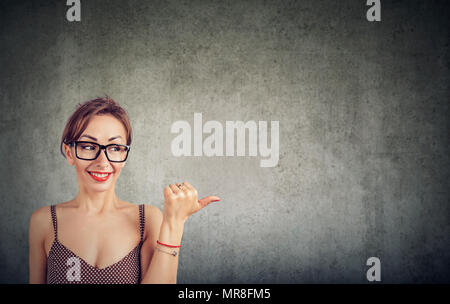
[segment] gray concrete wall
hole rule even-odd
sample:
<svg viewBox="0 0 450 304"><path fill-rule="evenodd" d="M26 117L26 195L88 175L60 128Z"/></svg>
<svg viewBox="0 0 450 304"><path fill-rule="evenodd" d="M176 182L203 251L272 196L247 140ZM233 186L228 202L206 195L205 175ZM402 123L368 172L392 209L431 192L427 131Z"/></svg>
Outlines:
<svg viewBox="0 0 450 304"><path fill-rule="evenodd" d="M162 208L164 186L184 179L198 188L200 196L217 195L223 199L194 215L186 224L179 270L179 283L366 283L367 259L374 255L381 259L382 283L450 282L449 135L449 4L445 1L382 1L382 22L366 21L366 1L117 1L82 1L82 22L68 23L65 1L2 1L0 12L0 133L1 203L0 283L26 283L28 279L28 224L30 215L36 208L72 199L77 191L76 174L59 153L59 142L66 120L79 102L108 94L126 108L131 118L134 134L132 152L116 187L120 198L136 203L150 203ZM202 113L204 121L279 121L280 160L274 168L261 168L260 157L173 157L169 146L175 135L170 133L170 127L176 120L186 120L193 124L194 112Z"/></svg>

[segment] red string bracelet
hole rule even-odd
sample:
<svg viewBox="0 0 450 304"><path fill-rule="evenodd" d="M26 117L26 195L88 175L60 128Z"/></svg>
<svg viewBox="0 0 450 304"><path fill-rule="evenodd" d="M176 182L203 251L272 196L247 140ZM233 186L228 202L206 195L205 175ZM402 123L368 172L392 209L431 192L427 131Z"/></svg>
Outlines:
<svg viewBox="0 0 450 304"><path fill-rule="evenodd" d="M171 248L179 248L182 246L180 245L176 246L165 244L158 241L160 240L155 241L157 242L157 244L165 246Z"/></svg>

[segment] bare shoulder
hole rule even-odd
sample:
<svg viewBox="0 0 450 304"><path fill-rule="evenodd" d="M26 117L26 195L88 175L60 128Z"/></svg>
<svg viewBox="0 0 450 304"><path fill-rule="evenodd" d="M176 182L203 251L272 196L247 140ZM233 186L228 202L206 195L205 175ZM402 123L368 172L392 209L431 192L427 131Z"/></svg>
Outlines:
<svg viewBox="0 0 450 304"><path fill-rule="evenodd" d="M149 228L148 226L152 226L156 223L159 227L162 221L162 214L161 210L157 207L153 205L144 203L144 215L145 219L146 227ZM135 209L138 204L133 203L125 201L122 201L126 207L126 208L130 210L134 210ZM132 214L134 218L134 211L130 214Z"/></svg>
<svg viewBox="0 0 450 304"><path fill-rule="evenodd" d="M145 215L146 223L148 218L148 222L158 222L162 221L162 214L161 210L157 207L153 205L147 204L143 204L144 206L145 211Z"/></svg>
<svg viewBox="0 0 450 304"><path fill-rule="evenodd" d="M149 236L151 240L156 240L156 239L159 234L159 232L163 217L161 210L157 207L153 205L149 204L144 204L145 220L145 233L144 237L146 240Z"/></svg>
<svg viewBox="0 0 450 304"><path fill-rule="evenodd" d="M44 237L49 228L51 224L51 219L50 206L43 206L34 211L31 216L29 226L30 224L30 231L33 236L37 236Z"/></svg>
<svg viewBox="0 0 450 304"><path fill-rule="evenodd" d="M42 206L33 212L30 219L30 223L31 223L38 226L44 224L42 223L47 223L51 215L50 210L50 206Z"/></svg>
<svg viewBox="0 0 450 304"><path fill-rule="evenodd" d="M162 214L161 210L157 207L153 205L149 204L144 204L145 211L145 215L154 218L158 219L161 217L162 219Z"/></svg>
<svg viewBox="0 0 450 304"><path fill-rule="evenodd" d="M155 217L157 218L160 214L162 217L162 214L159 208L153 205L149 204L141 204L145 206L144 207L145 218L150 217L152 218ZM122 202L125 207L128 211L132 210L132 213L134 217L134 211L137 207L138 204L122 200Z"/></svg>

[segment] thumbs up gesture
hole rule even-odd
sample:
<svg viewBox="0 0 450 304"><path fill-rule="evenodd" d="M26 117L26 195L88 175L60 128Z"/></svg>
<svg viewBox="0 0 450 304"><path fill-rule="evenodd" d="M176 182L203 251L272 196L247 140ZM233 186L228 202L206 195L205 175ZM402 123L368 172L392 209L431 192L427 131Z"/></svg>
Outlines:
<svg viewBox="0 0 450 304"><path fill-rule="evenodd" d="M182 182L184 183L171 184L164 188L164 211L163 215L165 219L185 224L184 223L188 217L197 212L208 205L213 202L220 201L220 198L216 196L208 196L199 200L197 191L189 182Z"/></svg>

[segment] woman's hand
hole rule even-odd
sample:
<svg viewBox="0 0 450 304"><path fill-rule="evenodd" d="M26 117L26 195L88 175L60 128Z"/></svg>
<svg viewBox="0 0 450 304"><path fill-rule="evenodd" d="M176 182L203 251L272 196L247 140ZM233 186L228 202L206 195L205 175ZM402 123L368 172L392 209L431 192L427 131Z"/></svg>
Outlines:
<svg viewBox="0 0 450 304"><path fill-rule="evenodd" d="M180 187L175 184L171 184L164 189L164 199L165 197L164 205L163 220L167 222L184 224L188 217L205 207L211 203L220 200L220 198L216 196L208 196L199 200L197 191L189 182L183 182Z"/></svg>
<svg viewBox="0 0 450 304"><path fill-rule="evenodd" d="M208 205L212 202L221 200L216 196L208 196L199 200L197 190L187 182L178 185L172 184L164 188L164 210L157 244L155 248L160 250L153 250L151 264L141 283L177 283L178 252L180 249L184 226L184 224L188 217ZM168 253L168 248L160 248L167 246L172 247Z"/></svg>

